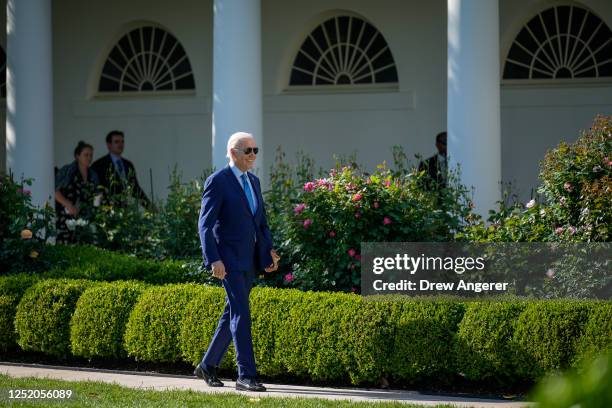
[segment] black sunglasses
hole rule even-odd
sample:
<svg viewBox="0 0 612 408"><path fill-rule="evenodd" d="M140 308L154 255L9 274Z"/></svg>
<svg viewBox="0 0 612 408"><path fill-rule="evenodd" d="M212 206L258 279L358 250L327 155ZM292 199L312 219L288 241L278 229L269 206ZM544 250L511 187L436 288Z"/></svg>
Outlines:
<svg viewBox="0 0 612 408"><path fill-rule="evenodd" d="M259 148L257 147L251 148L253 147L249 147L244 149L235 148L233 149L240 151L245 154L247 155L253 153L257 155L259 151Z"/></svg>

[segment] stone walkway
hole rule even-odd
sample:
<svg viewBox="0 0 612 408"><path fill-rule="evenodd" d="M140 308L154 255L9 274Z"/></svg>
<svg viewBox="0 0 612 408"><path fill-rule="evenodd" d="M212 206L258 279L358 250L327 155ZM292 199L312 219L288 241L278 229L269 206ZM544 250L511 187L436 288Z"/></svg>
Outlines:
<svg viewBox="0 0 612 408"><path fill-rule="evenodd" d="M268 393L252 393L236 391L234 382L222 378L226 386L219 388L210 388L203 381L193 377L139 373L137 374L118 371L51 366L0 363L0 373L6 374L13 377L33 377L57 379L71 381L97 381L109 383L115 383L126 387L158 390L177 389L213 393L229 392L246 394L259 397L301 397L322 398L334 400L341 399L356 401L394 401L412 403L427 406L442 404L448 404L459 407L506 408L517 408L535 405L531 403L491 399L442 395L425 394L413 391L351 388L341 388L288 385L265 383Z"/></svg>

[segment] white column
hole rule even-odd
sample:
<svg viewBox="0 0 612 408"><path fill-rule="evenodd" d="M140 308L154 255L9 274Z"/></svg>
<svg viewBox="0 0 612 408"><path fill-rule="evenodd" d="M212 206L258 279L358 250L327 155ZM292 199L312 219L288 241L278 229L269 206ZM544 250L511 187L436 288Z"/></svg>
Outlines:
<svg viewBox="0 0 612 408"><path fill-rule="evenodd" d="M232 133L242 131L253 134L260 148L263 142L262 127L262 84L261 51L261 13L260 0L214 0L213 93L212 147L213 157L212 163L218 169L227 164L226 152L227 142ZM263 157L260 151L257 162L259 166L263 166Z"/></svg>
<svg viewBox="0 0 612 408"><path fill-rule="evenodd" d="M54 161L52 73L52 35L51 0L7 0L7 90L6 135L7 169L13 172L16 181L22 178L33 178L32 193L32 200L35 205L42 205L49 200L53 205L54 183Z"/></svg>
<svg viewBox="0 0 612 408"><path fill-rule="evenodd" d="M460 165L462 183L469 187L474 187L474 202L478 214L486 215L488 210L496 207L495 202L501 199L501 162L500 97L499 28L499 9L497 0L448 0L448 41L447 102L448 152L451 165Z"/></svg>

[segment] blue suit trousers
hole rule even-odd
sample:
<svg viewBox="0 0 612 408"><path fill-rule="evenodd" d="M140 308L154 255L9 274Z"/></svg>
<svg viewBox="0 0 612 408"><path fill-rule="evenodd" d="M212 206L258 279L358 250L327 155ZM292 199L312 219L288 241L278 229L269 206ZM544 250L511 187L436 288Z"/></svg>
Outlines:
<svg viewBox="0 0 612 408"><path fill-rule="evenodd" d="M251 320L249 304L249 296L254 280L255 270L254 265L250 271L229 271L222 283L226 293L226 302L224 310L207 351L202 359L202 363L211 366L218 367L233 339L238 369L239 378L253 378L257 376L252 340L251 327Z"/></svg>

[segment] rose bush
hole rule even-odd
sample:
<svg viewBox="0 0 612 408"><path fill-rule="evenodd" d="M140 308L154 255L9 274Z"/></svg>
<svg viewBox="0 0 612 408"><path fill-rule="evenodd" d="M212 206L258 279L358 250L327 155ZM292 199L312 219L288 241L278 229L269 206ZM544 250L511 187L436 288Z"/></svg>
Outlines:
<svg viewBox="0 0 612 408"><path fill-rule="evenodd" d="M400 175L380 164L374 174L368 175L352 165L332 170L327 178L320 178L305 182L296 196L291 208L286 210L284 221L275 232L280 236L281 252L290 259L290 272L283 274L283 284L307 290L314 289L318 290L359 291L360 283L360 242L411 241L439 242L452 240L455 232L472 216L465 189L450 188L439 191L427 191L422 188L421 175L417 171Z"/></svg>

